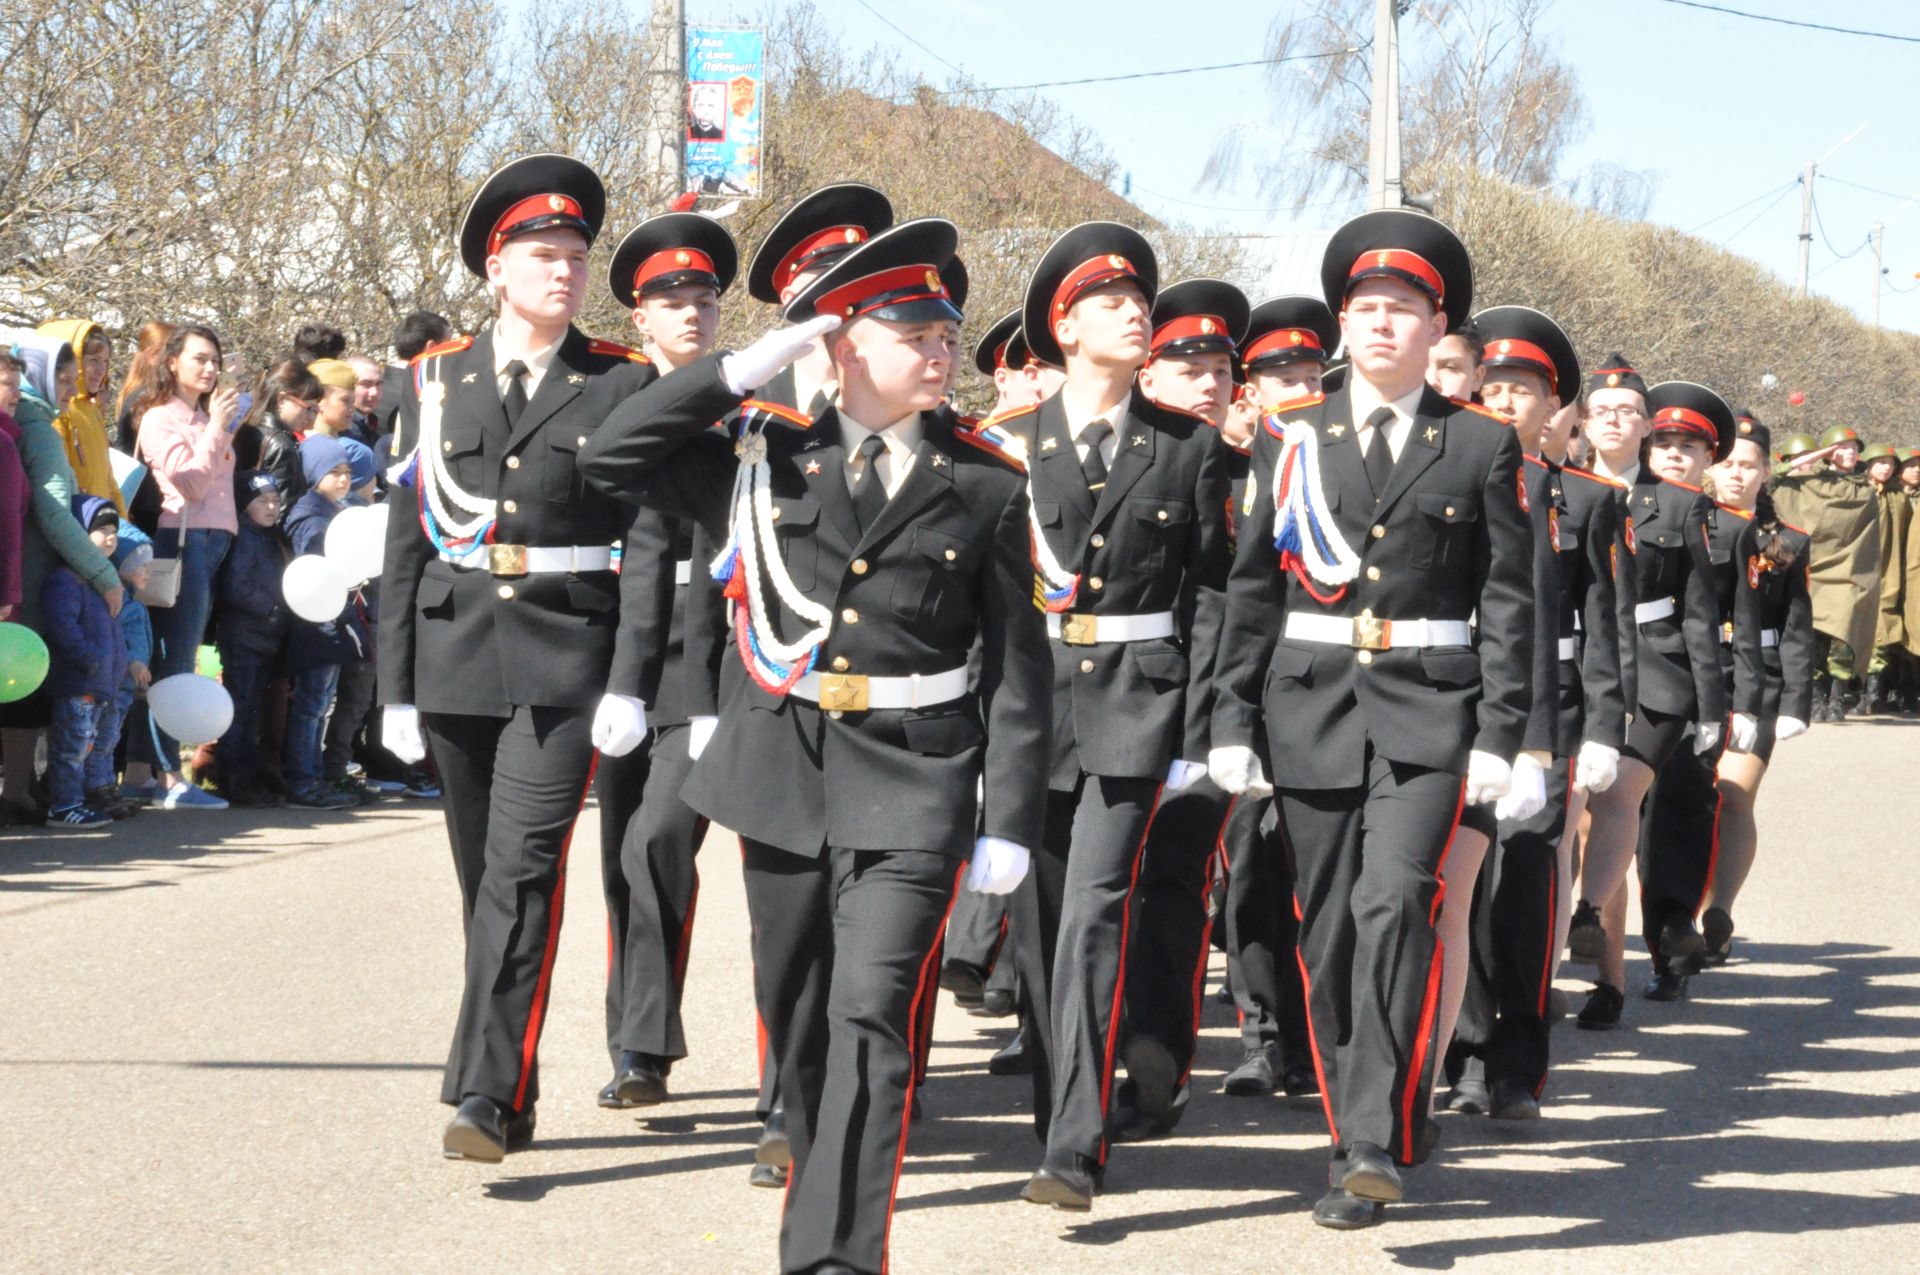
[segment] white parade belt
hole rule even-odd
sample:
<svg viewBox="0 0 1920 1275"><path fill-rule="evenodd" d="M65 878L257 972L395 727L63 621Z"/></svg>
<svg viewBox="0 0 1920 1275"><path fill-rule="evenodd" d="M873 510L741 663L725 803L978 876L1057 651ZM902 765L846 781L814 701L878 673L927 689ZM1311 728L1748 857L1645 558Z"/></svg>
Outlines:
<svg viewBox="0 0 1920 1275"><path fill-rule="evenodd" d="M1763 649L1770 649L1777 648L1779 644L1780 634L1777 629L1765 629L1760 632L1760 644ZM1726 645L1731 645L1733 638L1733 627L1731 623L1723 623L1720 630L1720 641Z"/></svg>
<svg viewBox="0 0 1920 1275"><path fill-rule="evenodd" d="M1641 625L1671 617L1676 613L1677 607L1675 597L1666 597L1636 604L1635 609L1635 622Z"/></svg>
<svg viewBox="0 0 1920 1275"><path fill-rule="evenodd" d="M603 571L613 569L611 546L561 546L557 547L487 544L464 556L442 550L437 553L442 560L461 568L486 571L495 576Z"/></svg>
<svg viewBox="0 0 1920 1275"><path fill-rule="evenodd" d="M1100 643L1121 643L1173 637L1175 631L1174 614L1169 611L1134 615L1052 614L1046 616L1048 635L1068 645L1085 646Z"/></svg>
<svg viewBox="0 0 1920 1275"><path fill-rule="evenodd" d="M1339 617L1289 611L1285 619L1284 636L1292 640L1341 646L1372 651L1402 648L1470 645L1470 626L1465 620L1385 620L1364 611L1357 617Z"/></svg>
<svg viewBox="0 0 1920 1275"><path fill-rule="evenodd" d="M810 672L801 677L790 689L789 694L833 712L928 708L960 699L968 690L968 668L962 667L928 675L884 676Z"/></svg>
<svg viewBox="0 0 1920 1275"><path fill-rule="evenodd" d="M691 560L675 562L675 585L680 586L688 586L691 580L692 564Z"/></svg>
<svg viewBox="0 0 1920 1275"><path fill-rule="evenodd" d="M1578 637L1563 637L1558 640L1559 655L1560 661L1575 661L1578 657Z"/></svg>

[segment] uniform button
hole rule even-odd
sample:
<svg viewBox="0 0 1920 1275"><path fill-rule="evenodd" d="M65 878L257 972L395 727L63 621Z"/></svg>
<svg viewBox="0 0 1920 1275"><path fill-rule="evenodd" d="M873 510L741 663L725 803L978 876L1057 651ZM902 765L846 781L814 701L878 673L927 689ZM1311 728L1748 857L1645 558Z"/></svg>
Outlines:
<svg viewBox="0 0 1920 1275"><path fill-rule="evenodd" d="M1451 517L1455 515L1456 511L1454 506L1447 506L1444 511L1446 516Z"/></svg>
<svg viewBox="0 0 1920 1275"><path fill-rule="evenodd" d="M1093 660L1089 658L1082 660L1079 667L1081 672L1086 673L1090 673L1094 671L1095 665Z"/></svg>
<svg viewBox="0 0 1920 1275"><path fill-rule="evenodd" d="M1102 577L1094 576L1089 581L1090 588L1096 591L1103 589L1104 585Z"/></svg>
<svg viewBox="0 0 1920 1275"><path fill-rule="evenodd" d="M1381 577L1380 569L1376 566L1369 565L1366 569L1366 576L1369 581L1378 581Z"/></svg>
<svg viewBox="0 0 1920 1275"><path fill-rule="evenodd" d="M781 515L781 508L778 506L774 506L770 514L771 519L777 521Z"/></svg>
<svg viewBox="0 0 1920 1275"><path fill-rule="evenodd" d="M1363 665L1370 665L1373 661L1373 652L1369 650L1361 650L1357 656L1358 662Z"/></svg>
<svg viewBox="0 0 1920 1275"><path fill-rule="evenodd" d="M953 561L957 560L957 552L952 549L947 549L944 554L946 561Z"/></svg>
<svg viewBox="0 0 1920 1275"><path fill-rule="evenodd" d="M451 440L445 440L442 445L444 451L449 453L454 449Z"/></svg>
<svg viewBox="0 0 1920 1275"><path fill-rule="evenodd" d="M510 599L514 596L515 592L514 588L510 585L503 584L497 587L497 595L502 599Z"/></svg>
<svg viewBox="0 0 1920 1275"><path fill-rule="evenodd" d="M842 710L829 710L828 715L832 720L841 720L844 714Z"/></svg>
<svg viewBox="0 0 1920 1275"><path fill-rule="evenodd" d="M844 672L850 668L850 662L845 656L836 656L831 663L835 671Z"/></svg>
<svg viewBox="0 0 1920 1275"><path fill-rule="evenodd" d="M1158 520L1164 522L1168 520L1169 516L1168 512L1163 509L1156 512L1156 516Z"/></svg>
<svg viewBox="0 0 1920 1275"><path fill-rule="evenodd" d="M1098 549L1104 547L1106 542L1104 536L1099 533L1095 533L1090 538L1089 543L1092 548Z"/></svg>
<svg viewBox="0 0 1920 1275"><path fill-rule="evenodd" d="M847 608L842 611L841 618L846 624L855 624L859 622L860 618L859 613L854 608Z"/></svg>
<svg viewBox="0 0 1920 1275"><path fill-rule="evenodd" d="M576 443L577 446L585 446L587 442L587 436L581 435L583 436L577 436Z"/></svg>
<svg viewBox="0 0 1920 1275"><path fill-rule="evenodd" d="M1371 537L1377 540L1383 538L1386 534L1386 530L1384 526L1380 525L1376 525L1371 528Z"/></svg>
<svg viewBox="0 0 1920 1275"><path fill-rule="evenodd" d="M510 499L503 502L502 507L505 512L511 514L517 512L517 503Z"/></svg>
<svg viewBox="0 0 1920 1275"><path fill-rule="evenodd" d="M521 465L521 458L517 455L507 457L505 464L508 469L518 469Z"/></svg>
<svg viewBox="0 0 1920 1275"><path fill-rule="evenodd" d="M850 565L851 571L857 575L864 575L869 571L870 565L866 559L855 559Z"/></svg>

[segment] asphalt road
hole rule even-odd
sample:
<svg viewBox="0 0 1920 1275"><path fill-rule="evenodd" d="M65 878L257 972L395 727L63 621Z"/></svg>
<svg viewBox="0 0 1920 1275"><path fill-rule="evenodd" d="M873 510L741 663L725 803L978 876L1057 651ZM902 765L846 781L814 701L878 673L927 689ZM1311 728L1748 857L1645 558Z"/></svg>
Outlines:
<svg viewBox="0 0 1920 1275"><path fill-rule="evenodd" d="M9 1271L493 1271L772 1272L781 1195L748 1187L755 1069L744 903L732 839L709 841L690 973L688 1031L694 1055L674 1072L675 1101L642 1117L599 1110L592 1099L608 1074L601 1025L605 948L592 809L581 820L543 1062L539 1141L497 1168L443 1161L436 1085L460 984L459 900L435 807L395 802L345 815L149 813L113 832L0 835L0 976L7 1012L0 1036L0 1268ZM1920 766L1920 722L1827 726L1781 747L1761 807L1761 858L1740 909L1736 962L1696 980L1689 1004L1628 1003L1626 1027L1610 1035L1558 1030L1545 1119L1531 1127L1444 1116L1445 1148L1375 1230L1342 1236L1312 1227L1305 1212L1325 1181L1324 1129L1316 1104L1219 1096L1218 1077L1238 1059L1230 1012L1209 1002L1195 1100L1175 1139L1117 1150L1093 1213L1074 1216L1019 1203L1016 1192L1037 1161L1026 1080L990 1078L983 1068L1011 1021L972 1019L942 1004L925 1119L914 1128L891 1245L899 1273L1445 1269L1529 1272L1915 1270L1920 1242L1920 925L1912 803Z"/></svg>

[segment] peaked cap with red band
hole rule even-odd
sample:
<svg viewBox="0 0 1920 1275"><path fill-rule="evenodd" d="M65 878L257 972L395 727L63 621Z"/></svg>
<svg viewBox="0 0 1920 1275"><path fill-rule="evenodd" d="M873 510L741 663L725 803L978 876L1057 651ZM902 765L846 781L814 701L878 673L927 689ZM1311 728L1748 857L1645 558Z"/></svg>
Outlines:
<svg viewBox="0 0 1920 1275"><path fill-rule="evenodd" d="M1712 447L1714 461L1725 460L1738 434L1733 410L1720 395L1704 386L1692 382L1670 381L1652 386L1647 393L1648 422L1652 435L1675 431L1697 436Z"/></svg>
<svg viewBox="0 0 1920 1275"><path fill-rule="evenodd" d="M1016 309L1005 314L984 333L974 347L973 356L975 368L984 376L991 378L999 368L1021 368L1025 362L1025 341L1016 341L1021 329L1021 312ZM1015 344L1019 345L1020 361L1014 362Z"/></svg>
<svg viewBox="0 0 1920 1275"><path fill-rule="evenodd" d="M1484 345L1482 364L1488 371L1507 368L1534 372L1545 379L1549 391L1565 402L1581 386L1581 368L1571 340L1554 319L1535 309L1523 306L1500 306L1481 311L1473 317L1474 326L1480 331Z"/></svg>
<svg viewBox="0 0 1920 1275"><path fill-rule="evenodd" d="M1266 371L1298 362L1328 363L1339 342L1339 326L1334 314L1320 297L1296 294L1266 299L1253 308L1241 351L1241 361L1249 372Z"/></svg>
<svg viewBox="0 0 1920 1275"><path fill-rule="evenodd" d="M951 263L958 240L957 226L943 218L920 218L885 230L835 262L786 307L785 317L794 324L828 313L848 322L864 316L905 324L944 320L959 321L961 316L941 272Z"/></svg>
<svg viewBox="0 0 1920 1275"><path fill-rule="evenodd" d="M1644 400L1649 390L1644 379L1620 353L1611 353L1603 365L1588 374L1585 390L1587 394L1606 389L1628 389L1639 393Z"/></svg>
<svg viewBox="0 0 1920 1275"><path fill-rule="evenodd" d="M1763 455L1771 454L1771 437L1769 428L1748 409L1737 409L1735 413L1735 442L1742 440L1752 441L1760 448Z"/></svg>
<svg viewBox="0 0 1920 1275"><path fill-rule="evenodd" d="M767 234L747 266L747 289L754 299L779 305L782 291L801 273L823 269L893 224L894 214L890 202L882 192L862 183L848 182L823 187L805 196L784 213Z"/></svg>
<svg viewBox="0 0 1920 1275"><path fill-rule="evenodd" d="M1056 366L1065 366L1065 357L1054 334L1053 323L1068 312L1076 301L1092 290L1120 280L1130 281L1140 289L1150 307L1158 291L1158 266L1152 248L1139 232L1115 222L1096 221L1084 223L1065 232L1047 249L1031 275L1022 301L1023 332L1034 359Z"/></svg>
<svg viewBox="0 0 1920 1275"><path fill-rule="evenodd" d="M1471 313L1473 282L1471 262L1465 246L1451 228L1432 216L1409 209L1380 209L1363 213L1344 224L1332 235L1323 258L1321 275L1325 302L1335 313L1343 309L1348 294L1355 285L1369 278L1396 278L1425 294L1446 316L1449 331Z"/></svg>
<svg viewBox="0 0 1920 1275"><path fill-rule="evenodd" d="M551 229L566 229L578 232L591 245L604 222L606 199L603 183L591 168L577 160L558 154L537 154L515 159L489 176L477 190L464 214L458 238L462 261L472 274L485 279L487 259L514 237Z"/></svg>
<svg viewBox="0 0 1920 1275"><path fill-rule="evenodd" d="M1199 278L1180 281L1158 292L1151 309L1150 359L1165 356L1220 353L1234 356L1246 332L1250 318L1250 305L1244 293L1234 285L1218 279Z"/></svg>
<svg viewBox="0 0 1920 1275"><path fill-rule="evenodd" d="M704 285L724 293L737 274L737 249L729 232L710 217L690 212L671 212L647 219L627 234L616 248L609 269L608 284L617 303L628 308L636 306L641 298L666 289L689 284Z"/></svg>

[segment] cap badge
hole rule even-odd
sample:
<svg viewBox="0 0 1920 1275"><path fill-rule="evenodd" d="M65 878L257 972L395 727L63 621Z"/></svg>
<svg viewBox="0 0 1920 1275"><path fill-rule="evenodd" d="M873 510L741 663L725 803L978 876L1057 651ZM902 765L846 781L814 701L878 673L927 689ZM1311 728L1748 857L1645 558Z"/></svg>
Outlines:
<svg viewBox="0 0 1920 1275"><path fill-rule="evenodd" d="M1510 354L1512 347L1512 342L1509 340L1503 340L1498 343L1498 352L1502 355Z"/></svg>
<svg viewBox="0 0 1920 1275"><path fill-rule="evenodd" d="M1202 335L1211 335L1215 334L1217 330L1217 326L1213 319L1209 317L1202 317L1200 324L1200 328Z"/></svg>
<svg viewBox="0 0 1920 1275"><path fill-rule="evenodd" d="M1107 259L1109 266L1117 270L1132 270L1129 262L1122 256L1115 254L1110 254Z"/></svg>
<svg viewBox="0 0 1920 1275"><path fill-rule="evenodd" d="M848 227L844 233L844 238L846 243L860 243L862 238L862 233L858 228Z"/></svg>
<svg viewBox="0 0 1920 1275"><path fill-rule="evenodd" d="M1669 420L1681 420L1683 415L1682 410L1676 407L1670 410L1669 415Z"/></svg>
<svg viewBox="0 0 1920 1275"><path fill-rule="evenodd" d="M677 251L675 260L678 265L685 266L690 265L692 261L691 253L685 250Z"/></svg>
<svg viewBox="0 0 1920 1275"><path fill-rule="evenodd" d="M1743 434L1751 434L1753 429L1752 422L1744 420L1738 423L1739 432Z"/></svg>
<svg viewBox="0 0 1920 1275"><path fill-rule="evenodd" d="M1609 387L1618 387L1621 382L1621 375L1617 373L1609 373L1607 379L1607 383Z"/></svg>
<svg viewBox="0 0 1920 1275"><path fill-rule="evenodd" d="M942 283L937 271L930 268L925 272L924 281L928 291L938 292L942 291Z"/></svg>
<svg viewBox="0 0 1920 1275"><path fill-rule="evenodd" d="M1302 344L1304 339L1302 333L1296 330L1289 333L1289 340L1291 345L1298 346Z"/></svg>
<svg viewBox="0 0 1920 1275"><path fill-rule="evenodd" d="M566 210L567 202L564 197L555 194L548 196L548 206L554 212L562 212Z"/></svg>
<svg viewBox="0 0 1920 1275"><path fill-rule="evenodd" d="M1382 268L1389 266L1391 255L1389 251L1383 250L1375 254L1375 265Z"/></svg>

